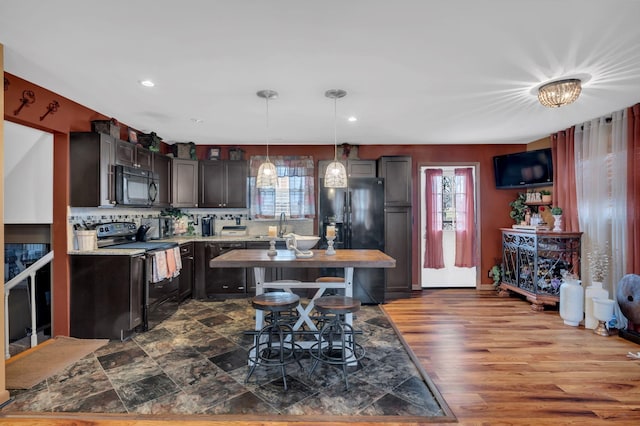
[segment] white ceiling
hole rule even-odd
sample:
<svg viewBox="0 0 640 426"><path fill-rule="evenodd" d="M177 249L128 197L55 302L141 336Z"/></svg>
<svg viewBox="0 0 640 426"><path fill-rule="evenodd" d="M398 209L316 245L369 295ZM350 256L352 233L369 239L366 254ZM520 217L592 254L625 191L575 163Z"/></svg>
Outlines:
<svg viewBox="0 0 640 426"><path fill-rule="evenodd" d="M288 0L60 0L56 1L2 0L0 7L0 41L5 47L5 70L142 131L154 131L167 142L193 141L199 144L264 144L267 139L265 101L255 96L259 89L275 89L281 96L269 104L271 144L325 144L333 142L333 101L323 96L326 89L341 88L349 94L338 102L338 143L365 144L527 143L581 122L617 111L640 101L640 0L326 0L322 1ZM574 103L554 110L539 105L534 88L549 80L576 76L585 80L580 98ZM139 80L153 79L155 88L141 87ZM355 124L345 121L350 114L359 117Z"/></svg>

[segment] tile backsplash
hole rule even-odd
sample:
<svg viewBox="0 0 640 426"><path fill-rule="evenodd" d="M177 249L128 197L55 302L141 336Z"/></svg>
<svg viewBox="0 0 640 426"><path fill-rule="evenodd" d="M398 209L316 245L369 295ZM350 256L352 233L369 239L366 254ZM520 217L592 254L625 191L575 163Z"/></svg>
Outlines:
<svg viewBox="0 0 640 426"><path fill-rule="evenodd" d="M139 227L143 219L156 218L161 215L162 209L154 209L114 208L110 209L98 208L87 208L69 207L67 216L68 220L68 233L69 249L73 249L75 244L75 238L73 238L73 229L76 224L82 227L91 227L96 224L112 222L131 221ZM241 225L247 226L247 234L252 235L267 235L269 226L278 225L278 220L253 220L249 215L247 209L186 209L180 209L183 214L188 216L189 223L193 225L193 235L198 236L202 235L201 230L201 217L206 216L211 216L215 218L215 232L218 236L223 226L236 225L239 221ZM287 219L286 224L286 232L292 232L304 235L318 234L314 228L312 219Z"/></svg>

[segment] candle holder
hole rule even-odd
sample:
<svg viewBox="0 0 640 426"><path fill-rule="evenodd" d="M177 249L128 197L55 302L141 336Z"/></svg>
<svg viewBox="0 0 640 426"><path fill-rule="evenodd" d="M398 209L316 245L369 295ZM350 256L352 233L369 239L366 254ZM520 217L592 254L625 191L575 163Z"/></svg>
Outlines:
<svg viewBox="0 0 640 426"><path fill-rule="evenodd" d="M335 236L328 236L326 237L328 246L325 253L327 254L325 255L334 255L336 254L335 250L333 246L334 244Z"/></svg>
<svg viewBox="0 0 640 426"><path fill-rule="evenodd" d="M274 240L270 240L270 246L268 250L267 251L267 255L270 256L275 256L277 255L277 251L275 247L276 241Z"/></svg>

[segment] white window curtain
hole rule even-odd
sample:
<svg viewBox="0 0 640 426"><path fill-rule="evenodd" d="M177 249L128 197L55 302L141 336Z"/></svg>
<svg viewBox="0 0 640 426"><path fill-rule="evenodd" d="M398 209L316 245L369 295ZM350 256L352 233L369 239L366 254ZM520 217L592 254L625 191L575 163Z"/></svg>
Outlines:
<svg viewBox="0 0 640 426"><path fill-rule="evenodd" d="M609 292L611 298L615 299L617 284L624 274L626 234L626 139L627 120L626 111L612 113L612 116L595 119L576 126L575 137L575 157L578 212L580 229L583 233L582 244L582 264L581 279L587 285L591 285L590 268L587 253L597 247L602 250L607 248L610 261L608 273L603 285ZM616 318L622 318L619 311Z"/></svg>
<svg viewBox="0 0 640 426"><path fill-rule="evenodd" d="M282 213L291 218L315 218L314 162L312 156L271 156L270 159L275 165L278 177L275 189L256 188L256 177L260 166L267 158L263 156L250 156L250 175L249 186L251 203L250 210L252 216L256 218L276 218Z"/></svg>

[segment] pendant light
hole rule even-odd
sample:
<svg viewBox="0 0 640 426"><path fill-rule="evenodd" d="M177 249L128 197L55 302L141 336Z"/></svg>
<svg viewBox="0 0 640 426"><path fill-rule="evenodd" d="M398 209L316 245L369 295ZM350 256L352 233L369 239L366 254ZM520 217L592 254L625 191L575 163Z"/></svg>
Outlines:
<svg viewBox="0 0 640 426"><path fill-rule="evenodd" d="M274 164L270 162L269 157L269 100L276 99L278 95L277 91L270 90L265 90L257 91L257 96L265 99L266 103L266 117L267 139L267 145L266 160L260 165L256 179L256 187L264 189L272 189L276 187L277 172Z"/></svg>
<svg viewBox="0 0 640 426"><path fill-rule="evenodd" d="M333 89L325 91L325 96L334 100L334 160L327 167L324 179L324 186L328 188L343 188L347 187L347 175L345 167L337 158L337 133L336 129L337 125L337 99L346 96L346 91L339 89Z"/></svg>

